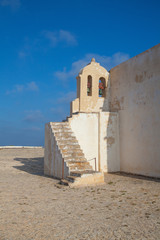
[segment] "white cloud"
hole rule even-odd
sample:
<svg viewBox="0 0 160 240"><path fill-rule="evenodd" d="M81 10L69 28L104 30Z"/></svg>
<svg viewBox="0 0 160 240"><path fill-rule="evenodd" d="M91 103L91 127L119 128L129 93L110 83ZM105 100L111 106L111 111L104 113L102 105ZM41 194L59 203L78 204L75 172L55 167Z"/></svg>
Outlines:
<svg viewBox="0 0 160 240"><path fill-rule="evenodd" d="M96 60L98 62L108 70L117 65L129 59L130 56L129 55L125 53L118 52L110 56L103 56L96 54L86 54L84 58L79 60L72 63L71 68L68 72L65 67L63 70L64 71L58 71L54 73L54 76L63 81L65 81L69 79L69 78L76 77L79 72L81 68L85 67L91 60L94 57Z"/></svg>
<svg viewBox="0 0 160 240"><path fill-rule="evenodd" d="M38 86L33 80L32 82L30 82L24 85L20 85L18 84L14 86L12 90L7 90L6 93L7 95L17 93L21 93L25 91L39 91L39 87Z"/></svg>
<svg viewBox="0 0 160 240"><path fill-rule="evenodd" d="M15 85L13 89L11 90L7 90L6 93L8 95L14 93L19 93L23 92L24 88L24 85Z"/></svg>
<svg viewBox="0 0 160 240"><path fill-rule="evenodd" d="M18 55L20 58L24 58L29 55L27 53L26 51L19 51Z"/></svg>
<svg viewBox="0 0 160 240"><path fill-rule="evenodd" d="M25 111L26 117L25 115L24 121L28 122L29 123L42 121L44 118L44 117L40 110L31 111L33 110L29 111Z"/></svg>
<svg viewBox="0 0 160 240"><path fill-rule="evenodd" d="M38 91L39 89L38 85L33 81L29 83L27 83L27 85L26 89L30 91Z"/></svg>
<svg viewBox="0 0 160 240"><path fill-rule="evenodd" d="M60 41L64 41L70 45L76 45L77 44L77 40L76 40L75 36L68 31L62 30L60 30L59 33L59 39Z"/></svg>
<svg viewBox="0 0 160 240"><path fill-rule="evenodd" d="M59 42L63 42L67 44L68 45L69 45L73 46L77 44L77 42L76 38L71 32L63 30L58 30L60 31L43 31L43 33L41 34L43 34L45 38L49 40L52 47L55 47Z"/></svg>
<svg viewBox="0 0 160 240"><path fill-rule="evenodd" d="M55 47L57 44L58 40L58 36L57 36L56 32L48 31L44 31L43 33L44 37L48 39L50 42L52 47Z"/></svg>
<svg viewBox="0 0 160 240"><path fill-rule="evenodd" d="M16 84L15 89L17 92L22 92L24 90L24 86L22 85L17 85Z"/></svg>
<svg viewBox="0 0 160 240"><path fill-rule="evenodd" d="M20 7L21 3L20 0L1 0L0 3L1 6L8 6L12 8L14 10Z"/></svg>
<svg viewBox="0 0 160 240"><path fill-rule="evenodd" d="M70 92L69 92L65 94L63 93L62 97L58 98L57 102L60 103L68 103L72 101L76 98L76 92L72 91Z"/></svg>
<svg viewBox="0 0 160 240"><path fill-rule="evenodd" d="M19 49L18 56L19 58L24 59L29 56L31 56L33 51L41 51L46 53L49 49L58 46L58 44L64 44L67 46L73 46L77 45L77 41L76 38L71 32L63 30L58 30L60 31L44 31L39 34L33 38L32 39L25 36L23 48Z"/></svg>

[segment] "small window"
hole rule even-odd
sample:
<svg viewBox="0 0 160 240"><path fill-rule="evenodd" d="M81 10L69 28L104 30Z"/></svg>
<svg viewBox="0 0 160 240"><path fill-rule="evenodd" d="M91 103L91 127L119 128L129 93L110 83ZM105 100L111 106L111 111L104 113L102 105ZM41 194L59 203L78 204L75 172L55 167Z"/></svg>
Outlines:
<svg viewBox="0 0 160 240"><path fill-rule="evenodd" d="M101 77L99 80L99 97L105 97L105 93L106 83L105 78Z"/></svg>
<svg viewBox="0 0 160 240"><path fill-rule="evenodd" d="M92 78L89 74L87 82L87 96L92 96Z"/></svg>

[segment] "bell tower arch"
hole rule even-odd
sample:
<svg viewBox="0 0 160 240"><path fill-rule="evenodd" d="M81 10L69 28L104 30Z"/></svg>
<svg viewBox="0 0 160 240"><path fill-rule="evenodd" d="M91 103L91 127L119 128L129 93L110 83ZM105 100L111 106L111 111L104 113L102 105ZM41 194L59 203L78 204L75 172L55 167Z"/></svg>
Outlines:
<svg viewBox="0 0 160 240"><path fill-rule="evenodd" d="M76 79L77 79L77 98L71 103L71 115L73 114L72 113L81 112L98 112L102 111L104 103L104 100L107 96L108 83L109 75L108 71L97 63L93 57L91 61L91 62L80 71Z"/></svg>

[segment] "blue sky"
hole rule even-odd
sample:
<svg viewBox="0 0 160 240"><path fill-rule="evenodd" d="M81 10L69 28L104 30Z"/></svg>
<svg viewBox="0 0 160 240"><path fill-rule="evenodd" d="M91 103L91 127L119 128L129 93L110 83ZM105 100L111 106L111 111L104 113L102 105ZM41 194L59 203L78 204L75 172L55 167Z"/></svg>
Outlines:
<svg viewBox="0 0 160 240"><path fill-rule="evenodd" d="M60 121L66 117L69 113L70 101L76 97L76 76L81 68L85 66L93 57L105 67L109 70L118 64L150 48L159 43L160 33L160 17L159 13L160 5L160 0L138 0L123 1L114 0L110 1L106 0L61 0L57 1L51 0L0 0L0 145L44 145L44 126L46 122L53 121Z"/></svg>

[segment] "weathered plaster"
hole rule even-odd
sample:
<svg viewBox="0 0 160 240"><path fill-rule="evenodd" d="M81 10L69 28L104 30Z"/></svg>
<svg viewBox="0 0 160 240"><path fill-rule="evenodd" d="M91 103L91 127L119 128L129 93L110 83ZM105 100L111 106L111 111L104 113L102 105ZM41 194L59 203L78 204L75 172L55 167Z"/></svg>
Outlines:
<svg viewBox="0 0 160 240"><path fill-rule="evenodd" d="M79 106L80 102L79 104L79 98L76 98L75 100L71 102L70 107L70 115L71 117L72 113L79 112Z"/></svg>
<svg viewBox="0 0 160 240"><path fill-rule="evenodd" d="M59 178L59 179L62 178L62 168L63 160L62 155L59 149L58 144L55 139L54 133L52 127L52 123L47 123L45 126L45 144L44 163L44 174L48 176ZM68 169L66 165L64 163L64 176L65 178L68 174Z"/></svg>
<svg viewBox="0 0 160 240"><path fill-rule="evenodd" d="M68 121L73 132L85 156L88 161L92 159L90 163L95 170L95 165L94 158L96 158L96 169L103 172L113 172L120 171L133 173L156 177L160 177L160 44L121 64L110 70L110 74L93 59L88 65L81 70L77 78L77 98L71 104L71 116ZM62 178L62 153L65 149L60 152L58 146L61 142L56 142L53 130L50 123L46 125L45 150L45 174ZM101 77L105 78L105 89L103 97L99 97L99 80ZM91 96L87 96L87 88L88 76L92 76L92 92ZM65 177L69 173L65 165ZM92 180L94 183L94 176Z"/></svg>
<svg viewBox="0 0 160 240"><path fill-rule="evenodd" d="M100 115L100 167L102 171L107 172L115 172L120 171L120 167L119 150L119 128L118 115L117 113L105 112L101 112Z"/></svg>
<svg viewBox="0 0 160 240"><path fill-rule="evenodd" d="M92 158L96 158L98 160L98 114L90 113L78 113L78 114L71 116L73 117L69 119L69 123L71 127L71 128L75 135L82 149L87 160L89 160L93 159L92 161L90 161L91 166L95 169L95 166L94 159ZM97 162L97 170L98 168L98 161Z"/></svg>
<svg viewBox="0 0 160 240"><path fill-rule="evenodd" d="M99 97L99 80L102 76L105 80L106 85L105 92L105 96L107 101L109 95L109 91L108 82L109 74L106 69L102 67L102 66L93 59L92 59L91 63L90 63L80 71L79 75L77 77L77 99L72 102L71 104L71 115L73 114L72 113L81 112L97 112L102 111L104 104L105 97ZM87 86L88 76L92 76L92 94L91 96L87 96ZM104 106L107 106L106 102ZM104 109L107 110L109 109Z"/></svg>
<svg viewBox="0 0 160 240"><path fill-rule="evenodd" d="M69 120L70 125L84 153L86 158L90 163L94 169L105 172L111 172L120 170L119 156L119 138L118 117L118 113L112 113L108 112L109 108L110 90L110 85L109 74L106 69L100 66L100 64L96 62L93 58L91 62L85 67L81 70L77 78L77 97L71 104L71 117ZM99 97L99 80L102 76L105 80L105 92L103 97ZM87 96L87 86L88 76L92 76L92 92L91 96ZM96 169L95 166L95 157L96 159ZM122 97L121 101L122 103L124 99Z"/></svg>
<svg viewBox="0 0 160 240"><path fill-rule="evenodd" d="M69 119L69 123L84 153L87 160L94 159L90 163L95 170L95 163L94 158L96 158L96 166L97 170L104 172L114 172L120 170L119 155L119 140L118 117L118 113L102 112L97 113L79 113L73 116Z"/></svg>
<svg viewBox="0 0 160 240"><path fill-rule="evenodd" d="M120 150L120 166L121 171L128 172L150 176L160 177L160 44L123 63L110 70L110 82L111 86L110 93L111 96L110 101L110 111L119 111L119 118Z"/></svg>

